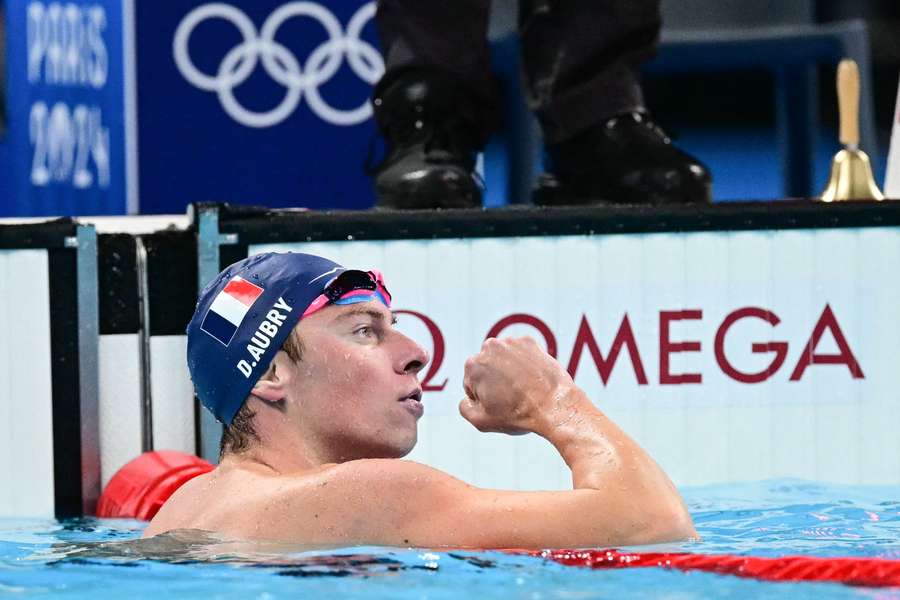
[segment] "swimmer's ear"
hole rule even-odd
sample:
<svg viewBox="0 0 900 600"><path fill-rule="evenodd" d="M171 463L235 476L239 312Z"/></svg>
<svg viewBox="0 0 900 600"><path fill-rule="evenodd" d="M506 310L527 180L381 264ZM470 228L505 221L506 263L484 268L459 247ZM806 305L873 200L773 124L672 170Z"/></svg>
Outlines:
<svg viewBox="0 0 900 600"><path fill-rule="evenodd" d="M267 402L279 402L284 399L283 386L270 380L261 380L251 389L251 394Z"/></svg>
<svg viewBox="0 0 900 600"><path fill-rule="evenodd" d="M284 399L285 395L285 379L283 375L285 371L283 352L278 352L272 361L266 372L257 382L251 390L251 394L263 400L270 402L278 402Z"/></svg>

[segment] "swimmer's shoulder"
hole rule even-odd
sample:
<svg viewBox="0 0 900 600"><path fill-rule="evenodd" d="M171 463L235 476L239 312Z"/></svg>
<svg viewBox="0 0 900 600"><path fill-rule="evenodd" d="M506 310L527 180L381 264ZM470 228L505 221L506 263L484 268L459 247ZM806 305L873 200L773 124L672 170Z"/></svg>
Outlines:
<svg viewBox="0 0 900 600"><path fill-rule="evenodd" d="M177 491L162 508L144 533L145 537L179 529L200 529L240 539L285 540L298 543L350 545L368 540L400 513L408 514L414 510L423 490L447 484L466 485L446 474L416 462L397 459L363 459L325 466L315 470L289 474L263 476L238 470L218 469L190 481Z"/></svg>
<svg viewBox="0 0 900 600"><path fill-rule="evenodd" d="M285 487L284 494L286 498L303 498L306 502L322 503L325 509L334 506L347 511L359 511L369 514L376 514L380 511L388 511L435 491L465 488L472 489L469 485L440 470L413 461L398 459L360 459L330 466L300 481L293 482Z"/></svg>
<svg viewBox="0 0 900 600"><path fill-rule="evenodd" d="M167 500L159 510L145 530L143 536L148 537L176 529L198 529L195 523L196 519L196 511L191 509L197 507L202 500L203 492L214 479L215 470L199 476L187 482L177 489Z"/></svg>
<svg viewBox="0 0 900 600"><path fill-rule="evenodd" d="M352 485L357 483L377 486L386 485L390 486L427 483L433 481L440 481L452 477L447 474L432 467L411 460L387 458L383 459L361 459L333 465L327 471L323 471L322 477L328 478L347 484Z"/></svg>
<svg viewBox="0 0 900 600"><path fill-rule="evenodd" d="M220 466L212 471L194 478L183 485L165 502L144 532L144 538L177 529L196 529L208 531L222 531L229 528L233 529L244 521L239 515L252 514L254 506L269 496L276 487L276 478L263 476L243 469L225 468Z"/></svg>
<svg viewBox="0 0 900 600"><path fill-rule="evenodd" d="M148 537L174 530L201 530L242 537L260 537L254 534L274 529L279 519L275 513L283 513L285 507L295 509L294 505L306 506L321 496L329 481L328 473L334 465L325 466L312 471L275 475L239 466L220 466L212 471L191 480L179 488L160 509L142 535Z"/></svg>

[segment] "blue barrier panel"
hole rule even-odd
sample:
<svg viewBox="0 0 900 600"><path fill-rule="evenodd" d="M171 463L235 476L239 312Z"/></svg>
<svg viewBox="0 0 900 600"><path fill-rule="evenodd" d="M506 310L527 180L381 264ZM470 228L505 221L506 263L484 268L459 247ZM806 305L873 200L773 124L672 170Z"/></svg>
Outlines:
<svg viewBox="0 0 900 600"><path fill-rule="evenodd" d="M7 127L0 141L0 216L98 214L123 214L127 211L125 165L125 109L123 45L123 13L121 0L69 0L62 2L39 0L6 0L7 78Z"/></svg>
<svg viewBox="0 0 900 600"><path fill-rule="evenodd" d="M372 184L362 168L374 133L370 102L371 88L383 72L383 62L377 49L374 22L375 2L348 0L323 2L271 0L245 0L227 3L190 0L139 0L136 4L137 91L141 213L181 213L189 202L218 201L284 207L289 206L365 208L373 204Z"/></svg>

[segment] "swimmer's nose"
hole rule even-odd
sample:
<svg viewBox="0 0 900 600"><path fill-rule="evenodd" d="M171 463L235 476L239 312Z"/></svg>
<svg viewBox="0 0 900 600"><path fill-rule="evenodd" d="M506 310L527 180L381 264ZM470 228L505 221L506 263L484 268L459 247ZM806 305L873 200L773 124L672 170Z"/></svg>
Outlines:
<svg viewBox="0 0 900 600"><path fill-rule="evenodd" d="M402 339L402 350L398 355L398 360L395 367L398 373L409 374L416 374L423 369L429 360L428 353L418 344L410 338L401 335Z"/></svg>

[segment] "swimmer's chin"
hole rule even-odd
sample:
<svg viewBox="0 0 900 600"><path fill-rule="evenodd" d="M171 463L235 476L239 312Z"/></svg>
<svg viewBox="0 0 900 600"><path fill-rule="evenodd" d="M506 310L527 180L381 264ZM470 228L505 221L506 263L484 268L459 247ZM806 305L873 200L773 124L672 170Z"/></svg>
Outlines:
<svg viewBox="0 0 900 600"><path fill-rule="evenodd" d="M413 431L411 438L400 443L388 445L373 445L367 448L357 448L353 454L346 455L338 461L342 463L354 460L377 459L402 459L409 455L413 450L417 443L417 432Z"/></svg>

